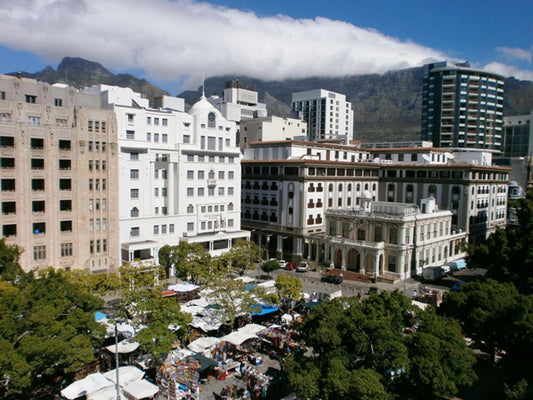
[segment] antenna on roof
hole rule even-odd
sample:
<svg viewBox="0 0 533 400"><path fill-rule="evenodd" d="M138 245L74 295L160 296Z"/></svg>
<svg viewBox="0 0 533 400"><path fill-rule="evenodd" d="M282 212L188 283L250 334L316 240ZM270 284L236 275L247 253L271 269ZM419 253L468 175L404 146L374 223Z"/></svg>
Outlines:
<svg viewBox="0 0 533 400"><path fill-rule="evenodd" d="M205 74L203 71L202 76L202 98L205 98Z"/></svg>

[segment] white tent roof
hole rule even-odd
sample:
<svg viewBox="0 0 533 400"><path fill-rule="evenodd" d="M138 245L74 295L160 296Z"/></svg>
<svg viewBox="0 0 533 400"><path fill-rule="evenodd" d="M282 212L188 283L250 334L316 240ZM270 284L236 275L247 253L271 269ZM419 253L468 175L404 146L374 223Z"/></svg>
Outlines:
<svg viewBox="0 0 533 400"><path fill-rule="evenodd" d="M175 349L171 351L172 357L175 360L181 360L185 358L194 354L194 352L190 350L181 348L177 349Z"/></svg>
<svg viewBox="0 0 533 400"><path fill-rule="evenodd" d="M254 281L256 280L252 278L247 276L242 276L234 279L234 280L238 280L243 282L244 283L249 283Z"/></svg>
<svg viewBox="0 0 533 400"><path fill-rule="evenodd" d="M199 289L199 286L187 283L183 283L185 284L177 284L168 286L168 290L170 290L176 292L189 292L194 290Z"/></svg>
<svg viewBox="0 0 533 400"><path fill-rule="evenodd" d="M184 304L186 306L191 306L206 307L210 304L205 298L201 297L202 298L194 299L189 301Z"/></svg>
<svg viewBox="0 0 533 400"><path fill-rule="evenodd" d="M205 332L208 332L213 330L217 330L222 324L219 318L214 318L211 316L206 316L202 317L194 316L192 321L189 325L193 327L201 330Z"/></svg>
<svg viewBox="0 0 533 400"><path fill-rule="evenodd" d="M133 366L123 366L119 368L119 384L123 387L129 383L137 380L141 380L144 375L143 371ZM106 378L114 383L116 382L116 370L114 369L103 374L105 378Z"/></svg>
<svg viewBox="0 0 533 400"><path fill-rule="evenodd" d="M218 344L219 342L220 344L221 339L212 337L202 337L198 339L197 339L189 344L187 347L191 350L198 353L202 353L202 354L207 350L212 348Z"/></svg>
<svg viewBox="0 0 533 400"><path fill-rule="evenodd" d="M85 378L74 382L61 391L61 395L66 398L70 400L75 399L81 396L90 394L99 390L105 387L113 387L113 383L106 379L103 374L98 372L89 375Z"/></svg>
<svg viewBox="0 0 533 400"><path fill-rule="evenodd" d="M130 353L136 350L140 345L138 342L133 341L129 339L125 339L118 343L118 353L125 354ZM106 349L112 353L114 354L115 352L116 347L113 343L113 345L107 346Z"/></svg>
<svg viewBox="0 0 533 400"><path fill-rule="evenodd" d="M205 309L204 307L193 305L189 305L185 306L186 305L182 306L180 311L185 313L189 313L194 316L197 315L201 315L204 313Z"/></svg>
<svg viewBox="0 0 533 400"><path fill-rule="evenodd" d="M239 345L248 340L253 338L257 338L257 333L262 330L267 329L264 326L256 324L249 324L221 338L223 342L226 341L231 343L235 345Z"/></svg>
<svg viewBox="0 0 533 400"><path fill-rule="evenodd" d="M257 286L261 287L270 288L276 287L275 286L275 281L273 280L269 280L258 284Z"/></svg>
<svg viewBox="0 0 533 400"><path fill-rule="evenodd" d="M153 396L159 391L159 387L155 385L143 379L144 380L133 381L126 385L123 389L124 393L127 394L136 399L140 399Z"/></svg>
<svg viewBox="0 0 533 400"><path fill-rule="evenodd" d="M113 385L101 389L97 391L87 395L87 400L115 400L116 398L116 389L115 385ZM125 398L123 391L120 387L119 389L119 393L120 391L121 398Z"/></svg>
<svg viewBox="0 0 533 400"><path fill-rule="evenodd" d="M416 306L423 310L425 310L429 305L429 304L421 302L414 300L412 300L411 303Z"/></svg>

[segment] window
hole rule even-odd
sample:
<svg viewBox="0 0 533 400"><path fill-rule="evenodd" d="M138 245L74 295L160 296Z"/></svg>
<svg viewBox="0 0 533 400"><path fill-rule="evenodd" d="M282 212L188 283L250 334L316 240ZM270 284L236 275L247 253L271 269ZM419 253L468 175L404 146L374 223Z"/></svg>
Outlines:
<svg viewBox="0 0 533 400"><path fill-rule="evenodd" d="M135 188L130 190L130 197L131 199L135 199L139 198L139 189Z"/></svg>
<svg viewBox="0 0 533 400"><path fill-rule="evenodd" d="M233 180L234 178L234 171L229 171L228 174L228 178L229 180Z"/></svg>
<svg viewBox="0 0 533 400"><path fill-rule="evenodd" d="M43 179L32 179L32 190L35 191L44 191L45 189L45 180ZM13 184L13 189L11 190L15 190Z"/></svg>
<svg viewBox="0 0 533 400"><path fill-rule="evenodd" d="M163 224L162 226L161 224L161 232L162 234L166 234L167 232L167 225Z"/></svg>
<svg viewBox="0 0 533 400"><path fill-rule="evenodd" d="M168 135L166 134L162 134L162 141L163 143L167 143L168 141Z"/></svg>
<svg viewBox="0 0 533 400"><path fill-rule="evenodd" d="M159 188L154 188L154 196L157 197L159 196Z"/></svg>
<svg viewBox="0 0 533 400"><path fill-rule="evenodd" d="M159 225L154 225L153 227L153 231L154 235L158 235L159 233Z"/></svg>
<svg viewBox="0 0 533 400"><path fill-rule="evenodd" d="M168 124L168 119L166 118L162 118L162 126L167 126Z"/></svg>
<svg viewBox="0 0 533 400"><path fill-rule="evenodd" d="M233 195L234 193L234 188L232 187L228 187L228 195Z"/></svg>
<svg viewBox="0 0 533 400"><path fill-rule="evenodd" d="M188 222L187 225L187 231L189 232L194 231L194 223L192 222Z"/></svg>
<svg viewBox="0 0 533 400"><path fill-rule="evenodd" d="M72 209L72 201L70 200L60 200L59 207L61 212L62 211L71 211Z"/></svg>
<svg viewBox="0 0 533 400"><path fill-rule="evenodd" d="M198 196L204 196L205 194L205 189L203 188L198 188Z"/></svg>
<svg viewBox="0 0 533 400"><path fill-rule="evenodd" d="M33 249L33 259L36 261L45 260L46 258L46 246L44 245L40 245L38 246L34 246Z"/></svg>
<svg viewBox="0 0 533 400"><path fill-rule="evenodd" d="M94 254L94 240L90 240L89 245L90 254Z"/></svg>
<svg viewBox="0 0 533 400"><path fill-rule="evenodd" d="M169 233L174 233L174 224L169 224Z"/></svg>
<svg viewBox="0 0 533 400"><path fill-rule="evenodd" d="M146 137L146 141L150 142L151 140L151 133L149 132L147 132Z"/></svg>
<svg viewBox="0 0 533 400"><path fill-rule="evenodd" d="M158 126L159 124L159 118L154 118L154 125Z"/></svg>
<svg viewBox="0 0 533 400"><path fill-rule="evenodd" d="M167 189L168 188L165 187L161 188L161 195L164 197L168 196L167 195Z"/></svg>
<svg viewBox="0 0 533 400"><path fill-rule="evenodd" d="M126 138L129 140L134 140L135 138L135 132L131 130L127 130L126 133Z"/></svg>
<svg viewBox="0 0 533 400"><path fill-rule="evenodd" d="M139 153L132 153L134 152L130 153L130 160L138 160L139 158Z"/></svg>
<svg viewBox="0 0 533 400"><path fill-rule="evenodd" d="M62 107L62 99L58 98L55 98L54 101L54 105L58 107Z"/></svg>
<svg viewBox="0 0 533 400"><path fill-rule="evenodd" d="M27 121L29 125L34 126L40 126L41 118L38 116L28 116Z"/></svg>
<svg viewBox="0 0 533 400"><path fill-rule="evenodd" d="M158 133L154 133L153 138L154 138L154 142L159 142L159 135Z"/></svg>
<svg viewBox="0 0 533 400"><path fill-rule="evenodd" d="M218 179L224 179L225 175L225 172L223 171L219 171L218 175Z"/></svg>
<svg viewBox="0 0 533 400"><path fill-rule="evenodd" d="M44 147L44 139L38 138L31 138L30 143L31 150L32 149L43 149Z"/></svg>
<svg viewBox="0 0 533 400"><path fill-rule="evenodd" d="M147 125L150 125L151 123L151 118L149 115L146 120Z"/></svg>
<svg viewBox="0 0 533 400"><path fill-rule="evenodd" d="M192 170L188 170L187 173L187 179L194 179L194 171Z"/></svg>
<svg viewBox="0 0 533 400"><path fill-rule="evenodd" d="M140 228L138 227L132 227L130 231L130 236L139 236L140 232Z"/></svg>
<svg viewBox="0 0 533 400"><path fill-rule="evenodd" d="M187 196L190 197L194 196L194 188L190 187L188 187L187 190Z"/></svg>
<svg viewBox="0 0 533 400"><path fill-rule="evenodd" d="M187 161L190 162L194 162L194 155L187 155Z"/></svg>
<svg viewBox="0 0 533 400"><path fill-rule="evenodd" d="M73 247L72 243L61 243L60 248L61 257L71 257L73 254Z"/></svg>
<svg viewBox="0 0 533 400"><path fill-rule="evenodd" d="M189 144L190 142L190 135L183 135L183 143L185 144Z"/></svg>
<svg viewBox="0 0 533 400"><path fill-rule="evenodd" d="M32 104L36 103L36 98L38 97L34 95L30 95L26 94L25 97L25 102L28 103L34 103Z"/></svg>
<svg viewBox="0 0 533 400"><path fill-rule="evenodd" d="M127 118L128 125L129 124L133 124L134 122L134 116L136 115L132 114L128 114L130 113L126 114Z"/></svg>
<svg viewBox="0 0 533 400"><path fill-rule="evenodd" d="M2 202L2 214L5 215L12 215L16 214L16 202ZM45 207L44 201L33 201L32 204L33 212L44 212L44 205ZM39 206L37 209L39 211L36 211L36 202Z"/></svg>
<svg viewBox="0 0 533 400"><path fill-rule="evenodd" d="M191 214L194 213L194 206L191 204L189 204L187 208L187 213Z"/></svg>
<svg viewBox="0 0 533 400"><path fill-rule="evenodd" d="M139 209L137 207L133 207L130 211L130 216L133 217L138 217L139 215Z"/></svg>
<svg viewBox="0 0 533 400"><path fill-rule="evenodd" d="M72 221L60 221L60 231L63 232L72 232Z"/></svg>

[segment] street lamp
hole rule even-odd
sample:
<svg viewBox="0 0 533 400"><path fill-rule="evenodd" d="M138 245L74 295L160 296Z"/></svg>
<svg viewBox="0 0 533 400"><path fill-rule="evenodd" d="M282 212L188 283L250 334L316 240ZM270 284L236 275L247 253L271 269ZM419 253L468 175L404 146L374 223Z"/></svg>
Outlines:
<svg viewBox="0 0 533 400"><path fill-rule="evenodd" d="M121 398L120 394L119 375L119 362L118 341L118 335L117 320L114 321L115 339L115 352L116 372L116 400L120 400Z"/></svg>
<svg viewBox="0 0 533 400"><path fill-rule="evenodd" d="M266 237L266 243L267 241L266 250L266 256L267 256L266 260L268 261L270 259L269 255L270 239L272 235L273 234L267 234Z"/></svg>

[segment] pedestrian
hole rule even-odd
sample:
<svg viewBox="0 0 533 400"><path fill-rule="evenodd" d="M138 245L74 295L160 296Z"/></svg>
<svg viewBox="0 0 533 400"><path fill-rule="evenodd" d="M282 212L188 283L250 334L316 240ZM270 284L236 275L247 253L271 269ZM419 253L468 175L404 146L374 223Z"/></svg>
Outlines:
<svg viewBox="0 0 533 400"><path fill-rule="evenodd" d="M417 296L417 292L416 288L413 292L413 297L416 298Z"/></svg>

